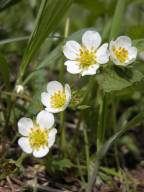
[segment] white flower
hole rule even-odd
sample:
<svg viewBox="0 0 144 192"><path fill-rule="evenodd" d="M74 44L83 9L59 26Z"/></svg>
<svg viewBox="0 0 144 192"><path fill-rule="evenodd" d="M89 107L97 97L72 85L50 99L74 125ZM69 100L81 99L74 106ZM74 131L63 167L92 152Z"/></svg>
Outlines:
<svg viewBox="0 0 144 192"><path fill-rule="evenodd" d="M101 41L101 37L99 33L95 31L87 31L83 34L82 39L82 45L75 41L69 41L65 44L63 52L64 54L69 60L65 62L65 64L67 67L67 71L73 74L78 74L79 72L82 76L87 75L92 75L96 74L97 69L99 68L100 64L104 64L108 62L109 60L108 44L106 43L100 46L102 39Z"/></svg>
<svg viewBox="0 0 144 192"><path fill-rule="evenodd" d="M36 118L36 122L34 122L29 118L24 117L19 120L18 123L18 128L19 132L22 136L18 141L19 146L20 146L25 153L33 153L34 156L38 158L44 157L49 151L49 148L54 144L57 131L54 127L53 129L54 121L54 115L44 110L39 113L38 114Z"/></svg>
<svg viewBox="0 0 144 192"><path fill-rule="evenodd" d="M126 36L122 36L118 37L114 42L113 39L110 43L110 48L109 46L110 52L110 57L113 62L117 65L126 66L130 64L135 61L137 54L137 48L132 46L132 42L130 38Z"/></svg>
<svg viewBox="0 0 144 192"><path fill-rule="evenodd" d="M23 85L16 85L15 90L17 94L22 94L24 92L24 88Z"/></svg>
<svg viewBox="0 0 144 192"><path fill-rule="evenodd" d="M69 85L67 84L63 87L64 86L60 83L56 81L52 81L48 83L47 88L47 92L43 92L41 95L41 101L46 108L47 111L52 113L56 113L62 111L66 109L71 99L71 90Z"/></svg>

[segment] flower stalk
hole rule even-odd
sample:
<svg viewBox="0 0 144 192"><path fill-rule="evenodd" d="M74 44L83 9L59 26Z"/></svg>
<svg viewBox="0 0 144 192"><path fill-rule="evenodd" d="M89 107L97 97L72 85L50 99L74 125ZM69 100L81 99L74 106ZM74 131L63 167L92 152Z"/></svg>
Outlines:
<svg viewBox="0 0 144 192"><path fill-rule="evenodd" d="M89 183L89 172L90 160L89 149L89 145L87 131L85 126L83 129L84 136L85 148L86 159L87 173L87 180Z"/></svg>
<svg viewBox="0 0 144 192"><path fill-rule="evenodd" d="M64 112L61 112L60 115L60 126L61 130L60 137L60 146L61 150L65 153L66 149L66 137L65 130L64 117Z"/></svg>
<svg viewBox="0 0 144 192"><path fill-rule="evenodd" d="M65 126L64 122L65 116L64 112L63 110L60 114L60 130L61 128L60 143L61 149L64 153L66 150L66 141ZM65 22L64 37L64 38L68 38L67 37L69 33L70 21L69 17L67 17ZM64 63L63 57L62 59L60 73L60 78L61 82L64 82L64 66L63 61Z"/></svg>

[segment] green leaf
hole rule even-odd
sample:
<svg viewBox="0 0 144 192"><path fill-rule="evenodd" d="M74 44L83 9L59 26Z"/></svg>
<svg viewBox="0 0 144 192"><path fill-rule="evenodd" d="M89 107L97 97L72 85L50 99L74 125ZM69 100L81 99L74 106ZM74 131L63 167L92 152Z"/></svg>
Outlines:
<svg viewBox="0 0 144 192"><path fill-rule="evenodd" d="M27 108L28 113L33 115L37 113L37 111L43 110L42 109L43 107L40 101L41 93L46 87L46 82L47 84L45 72L43 69L42 71L38 71L37 76L36 75L34 79L33 77L33 81L31 82L32 84L33 98L28 107ZM40 74L42 73L43 75Z"/></svg>
<svg viewBox="0 0 144 192"><path fill-rule="evenodd" d="M65 13L72 3L72 0L61 0L61 2L58 0L42 0L41 4L36 20L35 26L30 38L27 46L23 58L20 68L18 83L23 77L25 72L28 65L32 59L39 49L42 44L46 38L57 26Z"/></svg>
<svg viewBox="0 0 144 192"><path fill-rule="evenodd" d="M71 161L69 159L65 158L65 159L54 161L53 160L52 165L58 170L63 171L64 169L73 167L73 165Z"/></svg>
<svg viewBox="0 0 144 192"><path fill-rule="evenodd" d="M122 22L123 22L124 13L125 13L126 0L118 0L117 3L115 11L113 18L111 30L110 35L110 40L116 38L120 31Z"/></svg>
<svg viewBox="0 0 144 192"><path fill-rule="evenodd" d="M126 67L121 68L119 67L113 66L110 68L106 68L98 74L97 74L96 78L99 85L101 89L105 92L119 91L123 89L131 86L143 80L144 76L142 73L137 70L133 68L124 68Z"/></svg>
<svg viewBox="0 0 144 192"><path fill-rule="evenodd" d="M134 44L135 48L136 46L139 51L143 51L144 49L144 39L137 39L133 41L133 46Z"/></svg>
<svg viewBox="0 0 144 192"><path fill-rule="evenodd" d="M42 68L47 67L51 65L56 62L60 57L61 59L62 54L63 56L62 49L62 45L60 45L57 47L49 54L48 55L37 67L37 71L38 70Z"/></svg>
<svg viewBox="0 0 144 192"><path fill-rule="evenodd" d="M4 82L7 90L10 88L10 81L9 74L10 76L9 70L9 66L6 60L3 56L4 55L0 54L0 72L2 76Z"/></svg>

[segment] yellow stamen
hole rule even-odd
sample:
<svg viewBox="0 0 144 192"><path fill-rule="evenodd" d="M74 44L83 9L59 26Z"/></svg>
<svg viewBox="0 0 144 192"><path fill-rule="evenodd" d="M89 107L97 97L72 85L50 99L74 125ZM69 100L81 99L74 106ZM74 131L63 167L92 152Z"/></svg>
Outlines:
<svg viewBox="0 0 144 192"><path fill-rule="evenodd" d="M35 126L35 127L31 129L31 131L29 135L29 141L32 148L32 149L37 150L41 147L48 146L48 130L40 128L39 126Z"/></svg>
<svg viewBox="0 0 144 192"><path fill-rule="evenodd" d="M87 68L92 65L96 63L96 52L93 50L89 50L85 48L81 48L80 51L80 58L79 56L78 60L80 63L80 67L83 68Z"/></svg>
<svg viewBox="0 0 144 192"><path fill-rule="evenodd" d="M117 48L113 48L113 51L116 56L121 63L123 63L127 60L128 56L128 51L124 48L121 47Z"/></svg>
<svg viewBox="0 0 144 192"><path fill-rule="evenodd" d="M63 107L66 101L66 95L64 91L58 90L60 91L55 92L51 97L51 106L54 108L58 108Z"/></svg>

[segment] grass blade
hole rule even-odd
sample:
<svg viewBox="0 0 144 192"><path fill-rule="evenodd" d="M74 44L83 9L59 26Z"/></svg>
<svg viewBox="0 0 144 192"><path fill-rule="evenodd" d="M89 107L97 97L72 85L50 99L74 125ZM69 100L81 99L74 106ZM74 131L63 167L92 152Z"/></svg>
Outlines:
<svg viewBox="0 0 144 192"><path fill-rule="evenodd" d="M72 0L61 0L61 2L58 1L60 0L42 0L41 4L37 17L34 30L33 31L30 38L25 52L23 58L20 68L19 74L18 83L22 80L23 77L27 67L30 62L39 49L42 44L49 34L55 29L65 13L72 3Z"/></svg>
<svg viewBox="0 0 144 192"><path fill-rule="evenodd" d="M126 4L126 0L118 0L115 11L113 18L112 25L110 33L110 40L116 38L120 31L121 27L121 25L123 18Z"/></svg>
<svg viewBox="0 0 144 192"><path fill-rule="evenodd" d="M129 122L128 122L126 126L111 137L99 150L96 155L96 159L92 175L89 183L88 186L87 192L91 192L92 190L92 188L95 182L99 167L100 163L100 160L103 159L106 154L112 145L116 142L117 142L120 137L126 132L130 129L134 127L138 124L144 120L144 112L142 112L136 116Z"/></svg>

